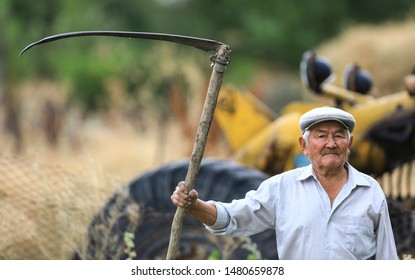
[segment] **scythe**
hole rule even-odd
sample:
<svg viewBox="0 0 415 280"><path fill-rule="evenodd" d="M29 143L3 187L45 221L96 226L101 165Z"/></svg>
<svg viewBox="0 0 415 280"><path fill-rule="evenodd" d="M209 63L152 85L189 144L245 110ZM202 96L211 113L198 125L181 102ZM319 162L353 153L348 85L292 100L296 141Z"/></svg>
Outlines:
<svg viewBox="0 0 415 280"><path fill-rule="evenodd" d="M212 69L212 72L203 108L197 130L194 144L185 181L188 191L192 190L195 186L196 181L205 149L207 138L211 124L224 74L229 63L230 55L231 50L228 45L214 40L170 34L139 32L107 31L79 31L59 34L47 37L28 45L20 52L20 56L34 46L66 38L86 36L107 36L120 37L155 40L172 42L189 46L206 51L216 51L216 54L210 57ZM166 258L168 260L176 258L177 250L180 238L183 221L186 212L185 208L177 207L173 220L171 230L170 240Z"/></svg>

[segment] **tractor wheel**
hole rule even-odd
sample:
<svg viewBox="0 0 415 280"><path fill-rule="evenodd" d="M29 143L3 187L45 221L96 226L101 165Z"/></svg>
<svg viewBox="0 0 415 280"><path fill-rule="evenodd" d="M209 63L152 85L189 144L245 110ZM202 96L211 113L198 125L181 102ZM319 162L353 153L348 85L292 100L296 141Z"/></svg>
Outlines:
<svg viewBox="0 0 415 280"><path fill-rule="evenodd" d="M140 176L116 192L90 224L86 249L77 253L75 258L84 259L165 259L170 238L171 224L177 208L172 204L170 197L177 183L185 179L188 167L188 159L164 165ZM259 259L277 259L275 233L272 229L247 238L234 238L214 235L207 231L202 224L188 214L184 220L176 259L206 259L210 258L229 259L247 259L251 257ZM196 184L196 188L200 197L206 200L217 200L226 202L243 197L247 191L257 188L262 181L269 176L257 170L249 168L232 161L216 159L204 159L201 164ZM133 247L128 247L125 238L127 232L133 233Z"/></svg>

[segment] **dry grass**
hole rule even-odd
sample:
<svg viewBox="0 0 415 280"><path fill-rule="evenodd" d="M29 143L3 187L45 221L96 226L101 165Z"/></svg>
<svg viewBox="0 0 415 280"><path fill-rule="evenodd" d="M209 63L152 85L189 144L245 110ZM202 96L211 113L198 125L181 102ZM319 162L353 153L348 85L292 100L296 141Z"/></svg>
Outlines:
<svg viewBox="0 0 415 280"><path fill-rule="evenodd" d="M0 214L3 218L0 227L0 259L69 259L75 250L82 254L85 248L86 231L93 215L97 213L111 195L127 182L142 173L164 163L190 156L194 140L183 135L183 128L172 120L160 128L155 114L149 112L144 121L145 127L133 122L120 112L112 111L108 114L92 116L86 119L82 118L76 108L62 109L66 101L66 90L50 82L24 84L15 90L21 100L22 120L22 134L19 154L15 152L15 138L6 133L0 135L1 146L0 153ZM61 125L56 143L47 142L47 133L43 128L44 117L43 105L47 99L61 112ZM0 115L0 122L4 122L4 115ZM211 153L216 153L216 149L211 149ZM194 110L198 111L199 107L195 105ZM206 155L210 155L208 147Z"/></svg>
<svg viewBox="0 0 415 280"><path fill-rule="evenodd" d="M98 210L99 204L108 194L108 190L103 187L102 182L94 184L90 181L82 181L82 176L76 176L68 172L58 165L49 165L32 158L22 158L0 155L0 194L1 202L0 213L1 217L0 236L0 259L65 259L70 257L72 252L80 243L82 238L86 233L87 226L93 214ZM90 178L95 174L90 173Z"/></svg>

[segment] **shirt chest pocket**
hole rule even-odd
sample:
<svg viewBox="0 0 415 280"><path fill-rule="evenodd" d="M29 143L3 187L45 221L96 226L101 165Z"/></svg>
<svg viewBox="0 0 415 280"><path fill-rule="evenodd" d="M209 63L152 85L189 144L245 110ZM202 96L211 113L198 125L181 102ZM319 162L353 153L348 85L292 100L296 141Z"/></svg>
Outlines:
<svg viewBox="0 0 415 280"><path fill-rule="evenodd" d="M358 217L350 216L346 218L345 232L346 238L346 246L349 251L358 259L367 259L371 257L375 254L376 246L376 241L373 222L372 220L366 217Z"/></svg>

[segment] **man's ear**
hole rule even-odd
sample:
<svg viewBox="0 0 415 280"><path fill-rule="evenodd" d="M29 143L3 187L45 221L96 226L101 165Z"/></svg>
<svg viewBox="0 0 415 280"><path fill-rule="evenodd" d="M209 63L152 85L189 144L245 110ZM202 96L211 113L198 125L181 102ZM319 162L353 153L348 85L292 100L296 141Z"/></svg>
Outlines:
<svg viewBox="0 0 415 280"><path fill-rule="evenodd" d="M348 147L350 149L352 145L354 137L353 139L353 135L350 135L350 137Z"/></svg>
<svg viewBox="0 0 415 280"><path fill-rule="evenodd" d="M348 153L350 154L351 147L353 142L353 135L350 135L350 137L348 145Z"/></svg>
<svg viewBox="0 0 415 280"><path fill-rule="evenodd" d="M304 138L301 135L299 138L299 144L303 152L303 154L307 156L306 146L306 142Z"/></svg>

